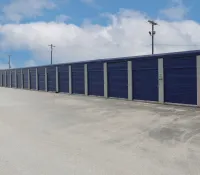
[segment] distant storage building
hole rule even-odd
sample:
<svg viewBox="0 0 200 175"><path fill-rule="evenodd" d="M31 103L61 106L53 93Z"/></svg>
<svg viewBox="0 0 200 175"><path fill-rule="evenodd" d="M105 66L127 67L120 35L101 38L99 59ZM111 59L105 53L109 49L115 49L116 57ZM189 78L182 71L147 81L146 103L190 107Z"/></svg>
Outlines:
<svg viewBox="0 0 200 175"><path fill-rule="evenodd" d="M120 58L88 61L62 64L33 67L16 69L0 70L0 86L3 87L23 89L52 92L74 94L79 94L97 96L102 96L106 98L118 98L131 100L152 101L162 103L172 103L194 105L200 106L200 51L189 51L185 52L181 52L162 54Z"/></svg>

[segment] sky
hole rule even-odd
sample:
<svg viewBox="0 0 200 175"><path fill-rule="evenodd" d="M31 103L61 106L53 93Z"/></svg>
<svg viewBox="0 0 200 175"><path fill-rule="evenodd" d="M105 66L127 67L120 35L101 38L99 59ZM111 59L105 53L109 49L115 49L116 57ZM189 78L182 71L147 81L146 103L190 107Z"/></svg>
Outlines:
<svg viewBox="0 0 200 175"><path fill-rule="evenodd" d="M199 0L153 0L149 1L145 0L79 0L0 0L0 68L8 68L8 54L11 54L11 64L12 68L33 66L50 64L50 44L55 45L53 52L53 63L61 63L88 60L110 58L130 56L151 54L151 37L149 33L151 26L147 21L154 20L159 24L155 28L156 32L155 37L155 53L162 53L200 49L200 17L198 13L200 2Z"/></svg>

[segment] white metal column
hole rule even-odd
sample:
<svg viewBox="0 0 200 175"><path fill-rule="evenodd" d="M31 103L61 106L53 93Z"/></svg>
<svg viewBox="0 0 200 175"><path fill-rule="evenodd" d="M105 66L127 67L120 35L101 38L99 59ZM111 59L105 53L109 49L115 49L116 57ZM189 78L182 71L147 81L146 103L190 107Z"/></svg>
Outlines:
<svg viewBox="0 0 200 175"><path fill-rule="evenodd" d="M132 101L133 100L133 96L132 91L133 93L132 88L132 61L129 61L127 62L128 66L128 100Z"/></svg>
<svg viewBox="0 0 200 175"><path fill-rule="evenodd" d="M71 65L69 65L69 94L72 94L72 72Z"/></svg>
<svg viewBox="0 0 200 175"><path fill-rule="evenodd" d="M59 75L58 71L58 67L56 65L56 92L59 92L59 76L58 73Z"/></svg>
<svg viewBox="0 0 200 175"><path fill-rule="evenodd" d="M108 98L108 75L107 66L107 62L105 62L104 65L104 97L107 98Z"/></svg>
<svg viewBox="0 0 200 175"><path fill-rule="evenodd" d="M24 81L23 83L24 79L23 74L23 70L21 68L21 87L23 90L24 86Z"/></svg>
<svg viewBox="0 0 200 175"><path fill-rule="evenodd" d="M48 78L47 69L45 66L45 91L48 91L48 87L47 82Z"/></svg>
<svg viewBox="0 0 200 175"><path fill-rule="evenodd" d="M158 93L159 97L159 103L164 103L164 73L163 62L163 58L159 58L158 61L158 83L159 95Z"/></svg>
<svg viewBox="0 0 200 175"><path fill-rule="evenodd" d="M30 89L30 69L28 69L28 89Z"/></svg>
<svg viewBox="0 0 200 175"><path fill-rule="evenodd" d="M85 90L85 94L87 97L88 93L88 73L87 64L84 64L84 78Z"/></svg>
<svg viewBox="0 0 200 175"><path fill-rule="evenodd" d="M17 88L17 70L15 70L15 88Z"/></svg>
<svg viewBox="0 0 200 175"><path fill-rule="evenodd" d="M197 106L199 106L200 108L200 56L199 54L196 58L197 70Z"/></svg>
<svg viewBox="0 0 200 175"><path fill-rule="evenodd" d="M38 68L36 68L36 90L38 90Z"/></svg>

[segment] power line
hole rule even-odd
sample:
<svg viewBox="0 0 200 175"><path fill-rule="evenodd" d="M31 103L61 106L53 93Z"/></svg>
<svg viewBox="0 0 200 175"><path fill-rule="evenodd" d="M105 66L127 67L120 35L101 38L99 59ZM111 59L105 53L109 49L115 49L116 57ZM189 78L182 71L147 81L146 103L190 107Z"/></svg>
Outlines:
<svg viewBox="0 0 200 175"><path fill-rule="evenodd" d="M11 68L11 58L10 60L11 56L12 55L8 55L8 65L10 70Z"/></svg>
<svg viewBox="0 0 200 175"><path fill-rule="evenodd" d="M154 36L156 33L154 30L154 26L159 24L157 24L157 23L151 20L148 20L148 21L152 26L152 31L149 31L150 36L152 36L152 54L154 54Z"/></svg>
<svg viewBox="0 0 200 175"><path fill-rule="evenodd" d="M48 46L52 47L51 48L51 65L53 62L53 57L52 59L53 55L53 47L56 47L52 44Z"/></svg>

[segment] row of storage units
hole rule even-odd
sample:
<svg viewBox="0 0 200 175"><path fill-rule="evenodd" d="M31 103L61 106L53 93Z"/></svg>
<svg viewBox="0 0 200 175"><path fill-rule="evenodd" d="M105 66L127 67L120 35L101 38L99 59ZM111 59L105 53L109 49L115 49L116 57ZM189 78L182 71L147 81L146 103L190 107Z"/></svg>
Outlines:
<svg viewBox="0 0 200 175"><path fill-rule="evenodd" d="M104 60L100 60L84 62L35 67L18 69L0 70L0 86L5 87L43 91L58 92L73 94L79 94L117 98L132 100L155 101L162 103L176 103L183 104L200 105L200 96L198 92L200 89L200 70L200 56L200 51L191 51L189 52L183 52L150 56L123 58Z"/></svg>

